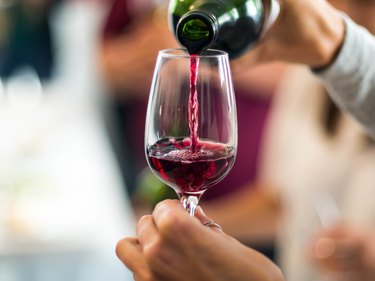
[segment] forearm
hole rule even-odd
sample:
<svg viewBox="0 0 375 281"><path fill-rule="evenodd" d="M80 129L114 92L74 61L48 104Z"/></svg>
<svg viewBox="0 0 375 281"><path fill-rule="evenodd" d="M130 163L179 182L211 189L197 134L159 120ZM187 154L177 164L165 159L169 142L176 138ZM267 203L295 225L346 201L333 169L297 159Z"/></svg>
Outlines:
<svg viewBox="0 0 375 281"><path fill-rule="evenodd" d="M120 92L128 97L138 95L140 93L148 92L152 77L154 63L154 59L151 62L149 54L144 54L141 48L134 42L138 39L127 35L123 35L116 38L109 39L102 43L101 52L101 61L100 59L102 73L109 87L116 92ZM126 98L123 95L122 98Z"/></svg>
<svg viewBox="0 0 375 281"><path fill-rule="evenodd" d="M375 113L374 109L375 103L375 65L374 61L375 47L375 40L373 36L364 29L354 24L350 19L346 18L346 35L344 43L339 54L334 62L326 70L316 73L325 84L331 96L341 108L349 112L367 128L372 136L375 137Z"/></svg>
<svg viewBox="0 0 375 281"><path fill-rule="evenodd" d="M176 46L176 42L173 36L168 29L166 21L166 17L162 16L158 14L147 15L132 22L123 33L114 37L105 39L101 47L101 64L103 73L110 87L122 93L124 98L132 97L145 99L148 95L158 52L162 49L169 48Z"/></svg>
<svg viewBox="0 0 375 281"><path fill-rule="evenodd" d="M319 7L319 3L315 3L315 7L311 8L310 20L304 22L309 25L304 32L310 33L311 47L310 53L305 53L305 58L301 58L301 60L295 62L306 64L314 68L321 68L331 64L339 52L344 40L345 34L345 25L343 20L338 11L334 8L326 3L326 7Z"/></svg>

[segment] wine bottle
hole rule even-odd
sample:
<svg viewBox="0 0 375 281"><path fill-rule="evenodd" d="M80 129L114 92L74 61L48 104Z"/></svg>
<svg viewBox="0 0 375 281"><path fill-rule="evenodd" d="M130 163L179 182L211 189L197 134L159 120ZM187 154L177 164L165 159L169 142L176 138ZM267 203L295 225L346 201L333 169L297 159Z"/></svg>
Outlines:
<svg viewBox="0 0 375 281"><path fill-rule="evenodd" d="M177 0L171 0L169 4L169 16L170 26L178 41L191 55L200 53L209 48L219 49L227 52L231 59L240 56L255 44L276 19L280 11L280 7L277 0Z"/></svg>

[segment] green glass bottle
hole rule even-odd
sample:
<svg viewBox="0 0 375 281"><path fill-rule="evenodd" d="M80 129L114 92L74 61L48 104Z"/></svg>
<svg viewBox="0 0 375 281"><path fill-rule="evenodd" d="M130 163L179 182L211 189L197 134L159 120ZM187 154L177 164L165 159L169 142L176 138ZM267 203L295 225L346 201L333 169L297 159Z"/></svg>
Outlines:
<svg viewBox="0 0 375 281"><path fill-rule="evenodd" d="M187 49L190 54L198 54L209 48L219 49L228 52L230 58L234 58L241 55L254 45L264 32L276 19L280 9L279 4L277 0L170 0L169 7L169 15L170 25L172 30L180 44Z"/></svg>

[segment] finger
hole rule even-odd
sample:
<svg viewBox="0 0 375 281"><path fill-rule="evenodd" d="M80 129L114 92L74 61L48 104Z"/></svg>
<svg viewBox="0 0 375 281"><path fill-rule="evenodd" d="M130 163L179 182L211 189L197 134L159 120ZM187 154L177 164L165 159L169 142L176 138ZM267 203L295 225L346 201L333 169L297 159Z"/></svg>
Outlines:
<svg viewBox="0 0 375 281"><path fill-rule="evenodd" d="M138 236L139 242L143 248L143 250L158 241L158 236L159 236L157 228L153 218L151 215L146 215L148 216L143 216L139 221L136 228L137 238Z"/></svg>
<svg viewBox="0 0 375 281"><path fill-rule="evenodd" d="M195 214L196 219L192 219L188 214L181 204L178 200L166 200L156 205L153 215L155 223L160 232L164 235L179 235L178 231L181 230L188 236L188 232L195 235L205 235L200 231L206 231L209 229L213 230L213 231L222 233L222 230L220 226L213 222L213 220L207 217L200 206L197 207ZM211 222L206 228L202 228L201 225ZM181 227L176 227L179 225Z"/></svg>
<svg viewBox="0 0 375 281"><path fill-rule="evenodd" d="M360 273L346 270L342 271L335 271L325 272L324 275L325 276L327 277L326 280L335 281L360 281L364 280Z"/></svg>
<svg viewBox="0 0 375 281"><path fill-rule="evenodd" d="M333 256L336 249L336 245L334 240L333 239L324 237L324 238L319 239L314 246L313 253L316 258L319 259L324 260L322 259L327 259Z"/></svg>
<svg viewBox="0 0 375 281"><path fill-rule="evenodd" d="M360 265L360 257L359 253L355 247L355 245L348 241L344 241L336 240L329 238L325 237L318 240L314 248L314 258L317 264L322 268L328 270L347 270L354 269Z"/></svg>
<svg viewBox="0 0 375 281"><path fill-rule="evenodd" d="M211 221L211 220L204 212L201 206L197 206L195 214L195 217L203 224L207 222Z"/></svg>
<svg viewBox="0 0 375 281"><path fill-rule="evenodd" d="M361 265L361 246L356 242L358 241L348 238L340 239L335 241L336 245L334 254L333 255L333 259L337 267L344 270L344 269L349 270L358 269Z"/></svg>
<svg viewBox="0 0 375 281"><path fill-rule="evenodd" d="M118 243L116 247L116 253L118 257L123 263L125 266L135 273L146 267L145 261L142 255L142 248L137 238L125 238L118 242Z"/></svg>
<svg viewBox="0 0 375 281"><path fill-rule="evenodd" d="M336 243L336 250L334 254L337 257L341 258L352 257L356 257L360 255L362 249L361 245L357 240L349 238L343 238L335 241Z"/></svg>
<svg viewBox="0 0 375 281"><path fill-rule="evenodd" d="M153 218L160 235L171 238L172 241L177 241L179 236L181 236L181 239L192 234L201 229L201 223L196 219L190 216L186 210L182 207L181 203L177 200L165 200L159 203L158 203L153 212Z"/></svg>
<svg viewBox="0 0 375 281"><path fill-rule="evenodd" d="M185 220L189 218L189 216L187 212L183 207L180 201L178 200L165 200L163 201L158 203L155 208L153 212L153 216L156 226L158 227L160 223L164 223L165 220L169 221L168 218L177 218L181 220Z"/></svg>
<svg viewBox="0 0 375 281"><path fill-rule="evenodd" d="M202 224L203 225L209 229L216 232L221 233L223 232L221 226L215 223L214 222L214 221L205 214L203 210L199 205L196 209L195 216Z"/></svg>
<svg viewBox="0 0 375 281"><path fill-rule="evenodd" d="M139 243L138 238L126 238L118 242L116 249L116 253L119 258L123 263L133 274L134 280L138 281L149 280L156 280L154 281L160 280L155 278L150 278L154 276L149 267L144 256L142 251L142 247Z"/></svg>

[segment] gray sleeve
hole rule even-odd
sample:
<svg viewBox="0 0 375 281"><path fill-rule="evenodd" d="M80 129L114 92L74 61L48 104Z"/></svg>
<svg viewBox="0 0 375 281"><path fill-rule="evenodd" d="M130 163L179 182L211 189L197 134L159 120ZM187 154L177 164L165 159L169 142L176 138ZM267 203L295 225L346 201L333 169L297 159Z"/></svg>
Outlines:
<svg viewBox="0 0 375 281"><path fill-rule="evenodd" d="M323 71L314 73L324 82L333 100L343 109L350 113L366 128L373 138L375 138L375 37L365 29L357 25L347 17L344 17L346 24L346 37L339 55L331 66Z"/></svg>

